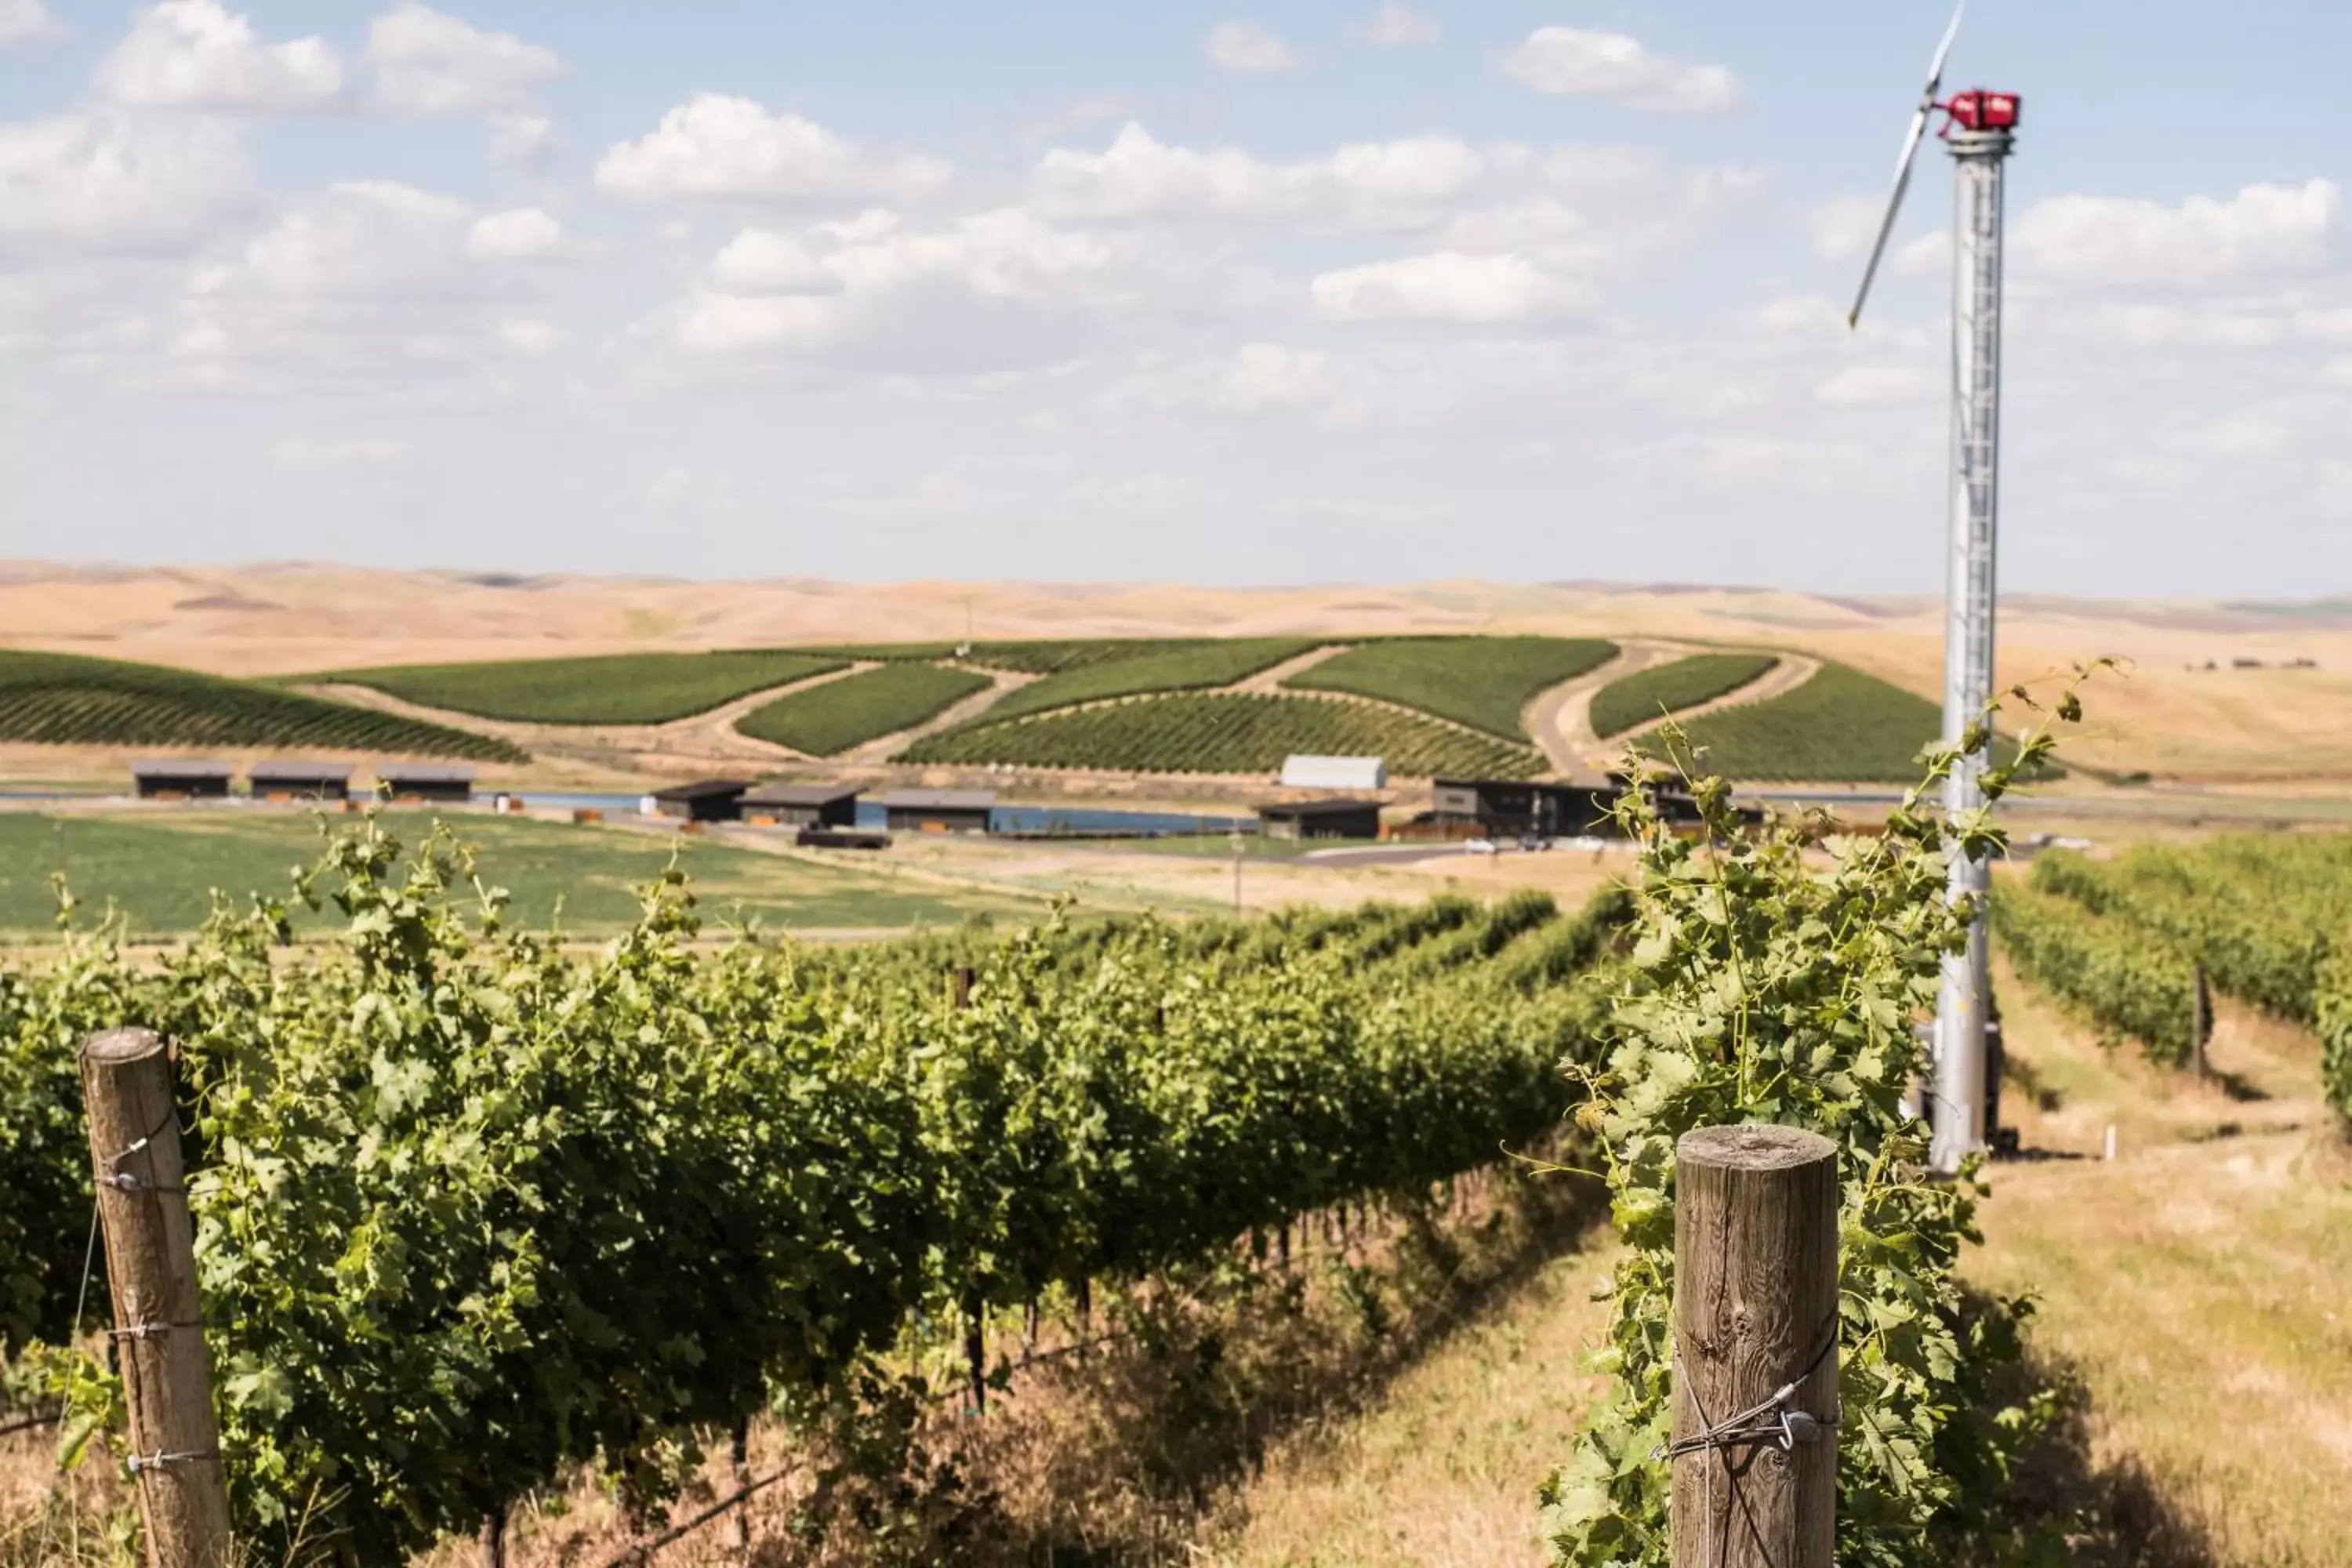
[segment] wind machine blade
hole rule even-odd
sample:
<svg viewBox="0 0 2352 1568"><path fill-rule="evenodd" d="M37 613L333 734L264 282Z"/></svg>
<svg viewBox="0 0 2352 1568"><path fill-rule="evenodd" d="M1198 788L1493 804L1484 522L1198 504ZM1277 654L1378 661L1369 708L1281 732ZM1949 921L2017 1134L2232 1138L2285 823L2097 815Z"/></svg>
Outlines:
<svg viewBox="0 0 2352 1568"><path fill-rule="evenodd" d="M1885 209L1849 319L1849 328L1856 328L1906 193L1916 155L1936 107L1945 67L1958 35L1966 8L1966 0L1959 0L1932 61L1920 102L1902 144L1889 201Z"/></svg>

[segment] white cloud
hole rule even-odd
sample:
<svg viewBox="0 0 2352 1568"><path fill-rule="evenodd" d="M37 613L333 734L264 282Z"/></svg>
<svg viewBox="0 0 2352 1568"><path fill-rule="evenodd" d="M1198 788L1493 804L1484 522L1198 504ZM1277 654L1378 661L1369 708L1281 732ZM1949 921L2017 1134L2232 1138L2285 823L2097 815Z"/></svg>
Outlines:
<svg viewBox="0 0 2352 1568"><path fill-rule="evenodd" d="M371 298L439 290L461 271L474 215L469 205L453 197L385 181L340 183L282 216L246 247L243 270L214 279L206 293L238 283L281 296Z"/></svg>
<svg viewBox="0 0 2352 1568"><path fill-rule="evenodd" d="M2213 286L2314 271L2328 265L2344 226L2344 193L2333 181L2316 178L2299 185L2251 184L2226 201L2195 195L2176 206L2146 200L2071 195L2038 201L2021 215L2014 227L2011 277L2020 283L2053 283L2100 287L2141 285Z"/></svg>
<svg viewBox="0 0 2352 1568"><path fill-rule="evenodd" d="M1327 158L1276 164L1234 148L1198 150L1160 142L1140 124L1129 122L1099 155L1058 149L1045 153L1032 176L1035 205L1054 216L1090 220L1267 224L1286 227L1380 231L1421 226L1502 173L1524 171L1532 160L1524 148L1483 149L1444 136L1345 145Z"/></svg>
<svg viewBox="0 0 2352 1568"><path fill-rule="evenodd" d="M464 117L515 109L526 101L531 90L562 74L562 60L552 49L526 42L511 34L481 31L462 20L408 0L372 23L366 54L376 73L378 99L397 112L422 117Z"/></svg>
<svg viewBox="0 0 2352 1568"><path fill-rule="evenodd" d="M170 254L194 248L248 209L255 196L252 174L237 131L213 121L171 121L98 110L33 121L0 122L0 248L82 256Z"/></svg>
<svg viewBox="0 0 2352 1568"><path fill-rule="evenodd" d="M128 36L100 63L93 82L102 96L129 106L230 114L291 114L331 110L342 100L342 64L333 48L317 36L275 45L264 42L245 16L229 12L216 0L165 0L140 15Z"/></svg>
<svg viewBox="0 0 2352 1568"><path fill-rule="evenodd" d="M745 229L719 251L711 265L711 278L716 287L728 293L772 294L829 293L840 290L843 279L824 266L812 244L799 236L772 230Z"/></svg>
<svg viewBox="0 0 2352 1568"><path fill-rule="evenodd" d="M547 258L559 253L562 247L562 235L560 221L539 207L527 207L491 213L475 220L468 232L466 247L467 256L481 259L522 260Z"/></svg>
<svg viewBox="0 0 2352 1568"><path fill-rule="evenodd" d="M1932 371L1921 366L1899 365L1892 366L1855 366L1840 371L1820 385L1818 398L1827 404L1847 405L1917 403L1931 400L1941 389L1941 383Z"/></svg>
<svg viewBox="0 0 2352 1568"><path fill-rule="evenodd" d="M407 453L405 443L387 437L343 437L319 439L289 438L275 443L270 449L270 459L281 468L299 471L334 471L384 467L399 462Z"/></svg>
<svg viewBox="0 0 2352 1568"><path fill-rule="evenodd" d="M1194 149L1160 142L1140 125L1129 124L1100 154L1057 149L1044 155L1030 179L1030 205L1047 217L1098 225L1188 226L1212 230L1255 227L1312 235L1409 235L1425 237L1427 249L1517 255L1555 270L1620 273L1662 263L1686 248L1711 221L1759 188L1759 176L1738 168L1677 173L1654 153L1620 148L1568 147L1544 152L1511 143L1473 145L1444 135L1342 146L1326 156L1276 163L1234 148Z"/></svg>
<svg viewBox="0 0 2352 1568"><path fill-rule="evenodd" d="M1237 416L1250 416L1311 407L1327 402L1334 392L1328 354L1267 342L1249 342L1239 348L1227 369L1208 387L1203 402L1213 412Z"/></svg>
<svg viewBox="0 0 2352 1568"><path fill-rule="evenodd" d="M867 214L853 224L820 226L801 236L760 229L741 232L714 257L707 281L674 312L667 331L677 345L700 354L864 353L890 363L928 362L959 374L1034 361L1068 338L1075 320L1129 299L1118 286L1111 247L1093 236L1057 229L1020 208L975 215L940 230L908 231L888 214Z"/></svg>
<svg viewBox="0 0 2352 1568"><path fill-rule="evenodd" d="M1245 21L1227 21L1213 26L1204 45L1205 57L1219 68L1231 72L1249 74L1284 72L1298 68L1303 62L1279 36L1263 25Z"/></svg>
<svg viewBox="0 0 2352 1568"><path fill-rule="evenodd" d="M1847 194L1816 205L1808 215L1807 225L1815 256L1825 261L1858 259L1867 252L1885 211L1885 199Z"/></svg>
<svg viewBox="0 0 2352 1568"><path fill-rule="evenodd" d="M1955 263L1953 237L1948 231L1938 230L1894 247L1886 265L1895 276L1907 278L1946 277L1951 274Z"/></svg>
<svg viewBox="0 0 2352 1568"><path fill-rule="evenodd" d="M1691 64L1650 53L1639 41L1626 35L1546 26L1537 29L1502 60L1503 73L1540 92L1604 97L1637 109L1675 113L1717 113L1738 108L1745 98L1733 74L1721 66Z"/></svg>
<svg viewBox="0 0 2352 1568"><path fill-rule="evenodd" d="M63 27L47 9L42 0L0 0L0 45L47 38L62 35Z"/></svg>
<svg viewBox="0 0 2352 1568"><path fill-rule="evenodd" d="M1587 302L1526 258L1508 254L1475 256L1446 251L1318 274L1311 282L1312 296L1318 314L1335 321L1421 321L1475 325L1517 322Z"/></svg>
<svg viewBox="0 0 2352 1568"><path fill-rule="evenodd" d="M515 353L534 356L553 353L565 341L567 334L561 326L540 319L525 317L506 317L498 321L497 331L499 342Z"/></svg>
<svg viewBox="0 0 2352 1568"><path fill-rule="evenodd" d="M527 265L561 247L560 225L533 207L488 214L447 195L384 181L335 184L284 212L229 262L194 269L175 306L161 353L122 366L121 380L253 393L336 395L375 400L477 407L520 396L510 368L561 342L562 328L541 313L568 279L568 270Z"/></svg>
<svg viewBox="0 0 2352 1568"><path fill-rule="evenodd" d="M703 93L668 110L655 130L637 142L617 143L607 151L595 170L596 184L608 195L640 201L697 200L778 205L837 205L877 200L915 201L933 195L947 184L952 172L947 163L927 156L878 156L812 121L789 113L772 114L751 99Z"/></svg>
<svg viewBox="0 0 2352 1568"><path fill-rule="evenodd" d="M553 121L544 114L524 110L497 112L488 117L489 137L488 154L495 162L528 169L542 168L552 162L560 149L560 140Z"/></svg>
<svg viewBox="0 0 2352 1568"><path fill-rule="evenodd" d="M1366 25L1362 35L1367 42L1376 46L1389 47L1435 42L1441 36L1441 27L1435 18L1423 15L1395 0L1387 0Z"/></svg>

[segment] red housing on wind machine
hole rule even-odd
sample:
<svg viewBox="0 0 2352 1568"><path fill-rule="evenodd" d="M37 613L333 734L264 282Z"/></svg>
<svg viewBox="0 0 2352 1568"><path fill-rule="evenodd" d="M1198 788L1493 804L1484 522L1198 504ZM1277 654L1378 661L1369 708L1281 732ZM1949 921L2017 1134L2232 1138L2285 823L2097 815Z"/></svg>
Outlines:
<svg viewBox="0 0 2352 1568"><path fill-rule="evenodd" d="M1978 89L1972 89L1954 96L1944 107L1955 125L1970 132L2014 130L2019 122L2021 102L2019 95Z"/></svg>

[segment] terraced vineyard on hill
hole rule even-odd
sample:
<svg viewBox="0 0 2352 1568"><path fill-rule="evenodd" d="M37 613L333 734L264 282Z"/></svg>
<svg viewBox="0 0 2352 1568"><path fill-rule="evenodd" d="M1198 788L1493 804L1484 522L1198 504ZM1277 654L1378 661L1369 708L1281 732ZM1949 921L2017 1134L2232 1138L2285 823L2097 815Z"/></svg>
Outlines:
<svg viewBox="0 0 2352 1568"><path fill-rule="evenodd" d="M648 653L535 660L388 667L340 671L317 678L369 687L418 705L495 720L556 724L656 724L691 717L751 693L843 668L844 659L787 651L725 651L700 653Z"/></svg>
<svg viewBox="0 0 2352 1568"><path fill-rule="evenodd" d="M1617 645L1602 640L1528 637L1459 637L1383 640L1351 648L1291 677L1285 684L1292 689L1334 691L1390 701L1443 717L1509 741L1529 741L1521 716L1528 704L1544 690L1600 667L1617 654Z"/></svg>
<svg viewBox="0 0 2352 1568"><path fill-rule="evenodd" d="M988 722L1109 699L1157 692L1210 689L1228 686L1317 647L1312 639L1272 638L1236 638L1152 646L1150 650L1110 658L1092 658L1092 651L1104 645L1079 645L1080 658L993 705L979 722Z"/></svg>
<svg viewBox="0 0 2352 1568"><path fill-rule="evenodd" d="M1846 666L1826 663L1810 679L1786 694L1762 702L1723 709L1692 720L1686 727L1690 744L1705 751L1707 769L1734 779L1847 783L1901 783L1916 777L1918 751L1939 736L1942 717L1935 702Z"/></svg>
<svg viewBox="0 0 2352 1568"><path fill-rule="evenodd" d="M1370 705L1303 697L1239 693L1188 693L1129 701L1005 722L974 722L919 742L899 759L909 762L1171 773L1271 773L1293 752L1382 756L1394 774L1528 777L1542 772L1545 759L1534 750L1443 722Z"/></svg>
<svg viewBox="0 0 2352 1568"><path fill-rule="evenodd" d="M505 761L523 760L527 752L493 737L252 683L165 667L52 653L0 650L0 740L54 744L298 747Z"/></svg>
<svg viewBox="0 0 2352 1568"><path fill-rule="evenodd" d="M929 721L966 697L991 687L989 677L969 670L920 662L889 663L786 695L740 718L733 726L739 732L817 756L832 756L881 736L889 735Z"/></svg>
<svg viewBox="0 0 2352 1568"><path fill-rule="evenodd" d="M1607 739L1666 715L1705 704L1750 685L1780 662L1775 655L1754 653L1700 654L1629 675L1610 683L1593 697L1589 713L1593 734Z"/></svg>

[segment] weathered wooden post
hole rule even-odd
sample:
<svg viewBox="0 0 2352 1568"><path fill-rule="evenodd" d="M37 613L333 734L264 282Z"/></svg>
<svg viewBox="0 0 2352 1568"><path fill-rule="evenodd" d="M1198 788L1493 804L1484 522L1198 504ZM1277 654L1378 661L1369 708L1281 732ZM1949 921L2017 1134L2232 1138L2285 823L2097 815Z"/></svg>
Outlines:
<svg viewBox="0 0 2352 1568"><path fill-rule="evenodd" d="M1697 1129L1680 1139L1677 1150L1672 1525L1673 1568L1831 1568L1835 1539L1838 1287L1838 1187L1835 1144L1816 1133L1778 1125Z"/></svg>
<svg viewBox="0 0 2352 1568"><path fill-rule="evenodd" d="M232 1556L231 1523L196 1284L171 1063L164 1040L146 1028L123 1028L96 1033L84 1042L80 1060L115 1325L113 1332L128 1408L131 1469L138 1487L150 1568L222 1568Z"/></svg>
<svg viewBox="0 0 2352 1568"><path fill-rule="evenodd" d="M2196 1079L2202 1084L2209 1076L2207 1047L2212 1032L2213 1023L2210 994L2205 968L2200 962L2194 965L2193 981L2191 1063Z"/></svg>

